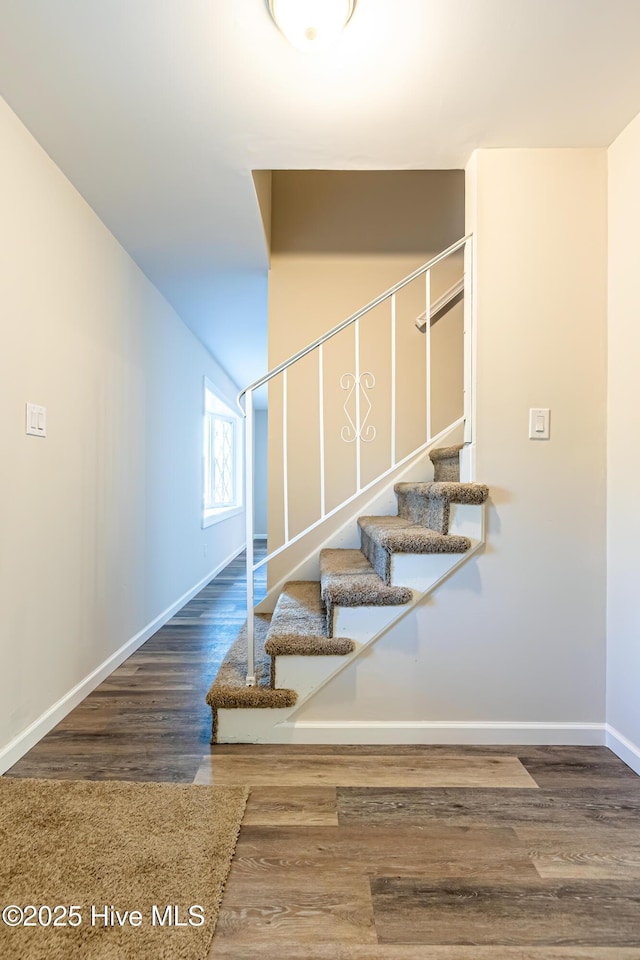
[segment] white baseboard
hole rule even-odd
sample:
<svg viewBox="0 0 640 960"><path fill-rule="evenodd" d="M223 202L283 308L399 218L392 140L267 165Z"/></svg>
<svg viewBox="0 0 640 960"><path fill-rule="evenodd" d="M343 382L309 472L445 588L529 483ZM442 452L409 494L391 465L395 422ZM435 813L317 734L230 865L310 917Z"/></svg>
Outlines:
<svg viewBox="0 0 640 960"><path fill-rule="evenodd" d="M181 609L187 603L244 550L244 542L241 547L228 556L200 581L186 592L135 635L124 643L121 647L48 709L0 751L0 775L9 769L99 685L105 679Z"/></svg>
<svg viewBox="0 0 640 960"><path fill-rule="evenodd" d="M603 745L605 741L605 725L601 723L496 722L380 721L286 721L277 725L270 733L278 738L273 741L269 738L264 742L281 742L316 744L416 744L485 745L497 744L560 745Z"/></svg>
<svg viewBox="0 0 640 960"><path fill-rule="evenodd" d="M607 723L605 726L606 732L606 745L625 763L636 773L640 775L640 747L631 741L616 729Z"/></svg>

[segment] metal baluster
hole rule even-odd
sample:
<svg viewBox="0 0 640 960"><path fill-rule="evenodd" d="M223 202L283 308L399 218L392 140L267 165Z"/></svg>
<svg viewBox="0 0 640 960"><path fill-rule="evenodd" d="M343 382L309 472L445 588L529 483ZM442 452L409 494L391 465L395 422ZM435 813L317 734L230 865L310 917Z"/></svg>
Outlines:
<svg viewBox="0 0 640 960"><path fill-rule="evenodd" d="M391 467L395 466L396 462L396 296L394 292L391 298Z"/></svg>
<svg viewBox="0 0 640 960"><path fill-rule="evenodd" d="M283 426L282 430L283 442L283 483L284 517L284 541L286 545L289 541L289 511L288 488L288 389L287 368L283 372Z"/></svg>
<svg viewBox="0 0 640 960"><path fill-rule="evenodd" d="M253 405L253 392L250 388L246 393L245 436L245 500L246 558L247 627L247 667L246 686L256 686L254 639L255 634L254 611L254 496L253 441L254 431L253 418L254 414Z"/></svg>
<svg viewBox="0 0 640 960"><path fill-rule="evenodd" d="M425 316L426 320L425 333L426 355L426 438L428 443L431 439L431 271L427 270L425 275L426 283L426 305Z"/></svg>
<svg viewBox="0 0 640 960"><path fill-rule="evenodd" d="M325 489L325 449L324 426L324 368L323 347L322 343L318 349L319 402L319 433L320 455L320 503L321 517L324 517L326 512Z"/></svg>
<svg viewBox="0 0 640 960"><path fill-rule="evenodd" d="M360 389L360 339L359 318L354 322L355 338L355 389L356 411L356 486L358 493L361 488L361 412L360 408L361 404Z"/></svg>
<svg viewBox="0 0 640 960"><path fill-rule="evenodd" d="M471 443L473 439L473 395L472 391L473 377L473 332L473 286L473 239L471 236L464 245L464 334L463 339L464 359L464 440L466 444Z"/></svg>

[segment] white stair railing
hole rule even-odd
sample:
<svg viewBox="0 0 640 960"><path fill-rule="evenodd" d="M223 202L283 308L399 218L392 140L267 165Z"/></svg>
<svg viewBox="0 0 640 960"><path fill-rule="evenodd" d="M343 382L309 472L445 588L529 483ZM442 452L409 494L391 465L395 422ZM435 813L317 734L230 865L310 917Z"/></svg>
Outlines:
<svg viewBox="0 0 640 960"><path fill-rule="evenodd" d="M430 321L432 325L448 310L462 299L464 292L464 279L461 278L436 300L431 303L430 317ZM416 327L422 332L426 330L426 311L423 311L415 320Z"/></svg>
<svg viewBox="0 0 640 960"><path fill-rule="evenodd" d="M238 396L238 405L245 419L245 494L247 597L247 686L256 685L255 659L254 578L256 571L392 472L427 448L459 424L465 424L465 443L472 439L471 392L472 350L471 322L472 270L472 235L467 235L430 260L328 332L245 388ZM289 370L314 352L317 357L319 422L318 427L319 471L319 516L302 530L291 535L288 451L289 430L288 411ZM254 553L254 407L256 391L269 384L278 376L282 376L283 517L284 542L256 563ZM399 460L396 455L397 367L397 333L396 294L421 276L425 276L425 311L418 319L424 326L425 340L426 428L424 440ZM344 374L339 385L348 392L347 402L354 395L354 416L350 415L346 401L344 409L349 423L342 428L342 440L355 444L356 474L356 490L330 510L326 510L326 486L324 345L350 326L354 328L354 374ZM375 383L374 374L361 371L360 340L362 319L386 301L390 303L390 363L391 397L389 465L363 485L361 463L362 444L376 439L375 427L368 423L370 408L367 392ZM432 389L431 320L442 312L445 300L449 302L463 290L465 299L464 326L464 416L449 424L434 436L431 431ZM460 251L464 253L464 277L443 296L431 302L431 274L433 269ZM369 405L363 411L363 398Z"/></svg>

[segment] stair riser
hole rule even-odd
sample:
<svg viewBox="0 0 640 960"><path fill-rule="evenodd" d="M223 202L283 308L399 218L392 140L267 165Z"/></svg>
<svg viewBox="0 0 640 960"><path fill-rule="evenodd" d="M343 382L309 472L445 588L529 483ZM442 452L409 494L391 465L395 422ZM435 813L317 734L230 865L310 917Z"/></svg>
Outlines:
<svg viewBox="0 0 640 960"><path fill-rule="evenodd" d="M334 629L340 630L340 635L348 636L361 645L366 644L381 631L392 623L407 609L407 605L386 606L339 607L334 608Z"/></svg>
<svg viewBox="0 0 640 960"><path fill-rule="evenodd" d="M414 576L409 580L402 580L399 574L393 572L400 570L413 571L412 558L418 558L418 570L428 569L428 557L452 557L456 559L465 554L472 544L468 540L463 542L464 546L455 552L406 553L392 552L378 543L361 528L361 548L363 553L367 558L380 578L390 586L403 586L415 590L421 590L426 589L416 582Z"/></svg>
<svg viewBox="0 0 640 960"><path fill-rule="evenodd" d="M380 578L386 583L390 584L390 568L388 555L378 544L367 535L365 531L360 530L360 534L361 544L360 549Z"/></svg>
<svg viewBox="0 0 640 960"><path fill-rule="evenodd" d="M268 708L260 709L244 708L226 709L218 709L217 743L274 743L279 741L274 731L277 724L285 720L292 712L293 708Z"/></svg>
<svg viewBox="0 0 640 960"><path fill-rule="evenodd" d="M444 499L426 496L415 492L398 492L397 496L398 504L398 515L414 523L420 524L445 535L449 532L449 525L450 503Z"/></svg>
<svg viewBox="0 0 640 960"><path fill-rule="evenodd" d="M427 591L452 570L463 562L468 554L438 554L428 555L406 554L396 554L391 557L390 566L391 584L406 586L418 592ZM485 539L485 520L486 504L451 504L449 534L468 537L471 542L471 551Z"/></svg>
<svg viewBox="0 0 640 960"><path fill-rule="evenodd" d="M460 481L460 469L459 454L454 457L448 458L435 461L434 466L434 481Z"/></svg>
<svg viewBox="0 0 640 960"><path fill-rule="evenodd" d="M451 571L464 562L468 554L429 554L425 555L411 554L394 554L391 559L391 583L407 586L418 592L428 591ZM472 542L472 549L476 544Z"/></svg>
<svg viewBox="0 0 640 960"><path fill-rule="evenodd" d="M485 533L484 529L486 513L486 505L468 504L450 504L449 534L467 537L473 541L484 540Z"/></svg>
<svg viewBox="0 0 640 960"><path fill-rule="evenodd" d="M276 687L297 690L299 702L311 692L322 684L348 660L350 656L332 656L279 656L274 658Z"/></svg>

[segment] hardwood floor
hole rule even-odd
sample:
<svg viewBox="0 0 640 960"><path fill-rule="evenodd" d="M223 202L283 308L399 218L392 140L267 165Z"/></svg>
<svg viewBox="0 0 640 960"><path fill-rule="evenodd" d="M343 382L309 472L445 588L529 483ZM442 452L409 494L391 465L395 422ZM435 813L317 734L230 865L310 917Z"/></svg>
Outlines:
<svg viewBox="0 0 640 960"><path fill-rule="evenodd" d="M100 780L105 779L193 782L209 744L212 714L204 699L223 658L246 618L244 552L124 663L5 775L12 776ZM266 570L263 566L255 577L256 603L266 590ZM265 541L256 541L256 560L265 555Z"/></svg>
<svg viewBox="0 0 640 960"><path fill-rule="evenodd" d="M174 781L250 785L251 792L210 953L211 960L601 960L640 960L640 779L605 747L297 746L209 745L210 715L203 698L219 664L244 619L242 558L237 559L16 765L7 776Z"/></svg>
<svg viewBox="0 0 640 960"><path fill-rule="evenodd" d="M205 782L255 782L229 878L210 957L247 959L277 955L284 960L383 960L455 960L550 960L640 960L640 779L604 747L244 747L220 746L209 752L197 777ZM466 785L447 786L466 770ZM541 787L533 773L559 785Z"/></svg>
<svg viewBox="0 0 640 960"><path fill-rule="evenodd" d="M293 756L261 755L258 749L253 753L234 757L216 756L205 759L196 777L196 782L223 786L237 783L239 779L249 787L300 785L316 786L337 784L370 788L396 785L406 787L465 787L482 786L523 788L536 788L536 783L516 757L455 757L432 757L427 754L398 757L379 753L373 757L349 754L348 765L343 757L297 754Z"/></svg>
<svg viewBox="0 0 640 960"><path fill-rule="evenodd" d="M379 943L535 945L603 945L636 946L639 938L637 926L640 904L640 892L620 881L562 882L542 881L490 883L390 877L376 877L370 884Z"/></svg>

